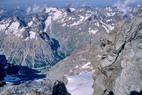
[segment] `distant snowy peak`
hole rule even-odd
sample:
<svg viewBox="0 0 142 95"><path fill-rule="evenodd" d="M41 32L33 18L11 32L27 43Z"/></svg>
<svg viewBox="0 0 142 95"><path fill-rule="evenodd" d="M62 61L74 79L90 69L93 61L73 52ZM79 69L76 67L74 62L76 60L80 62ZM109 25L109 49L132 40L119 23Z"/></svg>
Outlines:
<svg viewBox="0 0 142 95"><path fill-rule="evenodd" d="M31 37L30 35L32 34L32 38L36 38L34 37L33 36L33 32L35 32L34 34L42 32L46 32L51 31L51 27L54 27L53 22L60 24L57 26L65 27L63 28L67 27L71 29L75 29L73 28L80 27L77 29L81 31L83 25L89 25L89 27L87 31L91 34L95 34L100 31L104 31L108 33L112 30L113 30L115 24L121 21L125 18L132 17L135 13L137 9L137 7L129 7L128 14L124 16L122 14L118 9L113 7L99 8L88 8L88 7L77 9L73 8L69 8L65 9L66 8L60 9L62 8L46 7L42 8L42 11L37 11L37 14L36 11L40 8L38 7L34 8L28 8L27 11L29 12L34 11L33 14L34 15L26 16L23 20L23 17L21 21L18 17L10 17L6 19L2 19L0 22L0 30L4 30L6 34L13 34L18 37L23 37L24 31L29 31L29 38ZM3 10L0 10L0 14L2 14L6 11ZM28 39L26 38L25 38L26 40ZM28 19L30 20L27 20ZM38 30L35 30L36 29Z"/></svg>

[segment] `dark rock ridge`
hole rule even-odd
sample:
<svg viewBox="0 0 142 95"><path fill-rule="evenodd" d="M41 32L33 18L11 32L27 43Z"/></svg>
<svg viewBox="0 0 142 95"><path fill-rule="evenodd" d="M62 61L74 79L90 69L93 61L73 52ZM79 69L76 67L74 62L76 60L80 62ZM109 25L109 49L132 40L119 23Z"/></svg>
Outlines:
<svg viewBox="0 0 142 95"><path fill-rule="evenodd" d="M59 81L58 81L54 83L52 95L72 95L70 94L69 94L64 83Z"/></svg>

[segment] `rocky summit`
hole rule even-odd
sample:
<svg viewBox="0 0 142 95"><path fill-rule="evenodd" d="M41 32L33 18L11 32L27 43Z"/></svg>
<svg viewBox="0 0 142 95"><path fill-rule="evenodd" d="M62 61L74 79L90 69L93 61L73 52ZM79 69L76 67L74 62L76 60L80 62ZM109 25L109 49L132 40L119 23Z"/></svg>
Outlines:
<svg viewBox="0 0 142 95"><path fill-rule="evenodd" d="M71 8L55 8L49 7L37 12L32 9L28 10L24 15L24 11L16 10L15 12L16 16L12 14L8 15L7 11L4 10L0 11L1 14L0 19L0 64L0 95L142 95L142 63L141 59L142 49L142 4L136 13L137 7L129 7L127 14L124 14L115 7L97 8L84 7L79 9Z"/></svg>

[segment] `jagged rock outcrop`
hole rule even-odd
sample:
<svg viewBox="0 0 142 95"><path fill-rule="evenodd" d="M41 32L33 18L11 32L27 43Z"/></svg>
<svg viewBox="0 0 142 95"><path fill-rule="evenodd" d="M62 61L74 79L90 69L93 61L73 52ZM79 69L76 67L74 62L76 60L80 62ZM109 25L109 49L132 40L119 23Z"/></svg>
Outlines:
<svg viewBox="0 0 142 95"><path fill-rule="evenodd" d="M109 41L111 44L104 42L101 43L104 44L102 48L104 51L106 55L106 57L102 60L101 60L99 69L94 74L94 94L92 95L109 95L109 93L113 93L115 95L130 95L131 92L134 91L140 92L142 89L142 75L141 70L142 72L141 61L142 56L141 58L142 50L141 52L142 38L142 6L141 6L136 15L136 16L131 19L127 20L120 25L115 29L108 35L103 38L104 41Z"/></svg>
<svg viewBox="0 0 142 95"><path fill-rule="evenodd" d="M54 83L52 95L71 95L70 92L69 94L64 83L59 81L58 81Z"/></svg>

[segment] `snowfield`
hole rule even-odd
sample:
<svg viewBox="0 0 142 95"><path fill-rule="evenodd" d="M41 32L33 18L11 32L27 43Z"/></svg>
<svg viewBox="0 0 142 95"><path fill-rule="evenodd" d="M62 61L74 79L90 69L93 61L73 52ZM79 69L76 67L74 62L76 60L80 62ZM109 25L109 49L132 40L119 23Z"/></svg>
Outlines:
<svg viewBox="0 0 142 95"><path fill-rule="evenodd" d="M67 89L71 95L92 95L93 93L93 88L92 87L93 83L92 74L94 73L90 72L82 72L78 75L71 76L67 75L66 76L68 80L68 83L66 87L67 87Z"/></svg>

